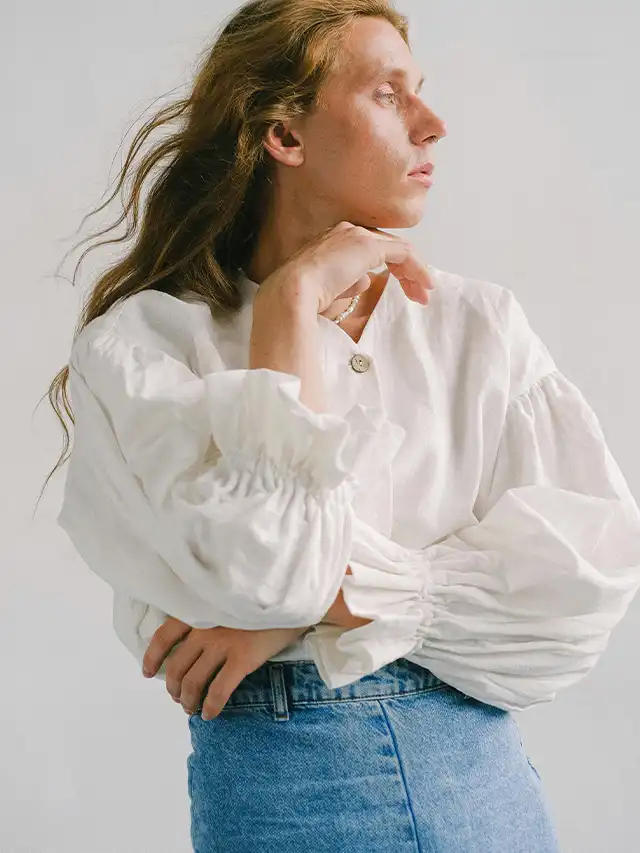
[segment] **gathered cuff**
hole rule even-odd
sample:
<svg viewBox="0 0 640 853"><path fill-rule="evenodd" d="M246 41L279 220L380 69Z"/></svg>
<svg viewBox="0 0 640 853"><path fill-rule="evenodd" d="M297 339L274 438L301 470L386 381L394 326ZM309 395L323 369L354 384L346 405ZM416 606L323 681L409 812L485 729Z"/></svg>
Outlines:
<svg viewBox="0 0 640 853"><path fill-rule="evenodd" d="M319 623L306 638L321 677L328 687L336 689L359 679L398 659L412 654L424 641L424 635L434 616L433 598L428 592L431 576L430 565L423 553L403 548L385 540L390 547L385 551L374 550L374 543L362 543L370 556L365 565L352 557L349 561L352 573L345 576L342 589L345 602L352 615L373 620L368 624L352 629ZM358 551L356 535L354 553Z"/></svg>
<svg viewBox="0 0 640 853"><path fill-rule="evenodd" d="M357 482L360 473L372 466L390 462L397 452L404 437L404 429L388 421L383 407L367 407L356 403L344 417L328 413L316 413L300 401L301 380L297 376L268 369L230 370L206 375L204 379L207 390L208 413L214 441L223 457L241 467L255 464L256 459L266 456L280 471L294 469L297 475L307 476L309 486L334 489L346 480Z"/></svg>

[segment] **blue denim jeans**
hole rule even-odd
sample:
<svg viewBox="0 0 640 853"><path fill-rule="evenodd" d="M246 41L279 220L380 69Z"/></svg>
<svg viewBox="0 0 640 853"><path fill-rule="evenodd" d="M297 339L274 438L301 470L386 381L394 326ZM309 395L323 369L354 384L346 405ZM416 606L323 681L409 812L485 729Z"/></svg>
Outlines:
<svg viewBox="0 0 640 853"><path fill-rule="evenodd" d="M402 658L351 684L335 690L326 687L312 661L268 662L242 680L219 716L206 722L198 713L189 717L192 750L187 760L191 818L191 840L195 853L558 853L560 848L538 775L524 751L519 730L512 714L469 697L438 679L430 672Z"/></svg>

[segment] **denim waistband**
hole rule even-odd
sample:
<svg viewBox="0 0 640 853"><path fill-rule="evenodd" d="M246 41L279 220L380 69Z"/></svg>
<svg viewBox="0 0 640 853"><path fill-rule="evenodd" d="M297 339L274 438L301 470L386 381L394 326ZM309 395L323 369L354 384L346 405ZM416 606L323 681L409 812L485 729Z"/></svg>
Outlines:
<svg viewBox="0 0 640 853"><path fill-rule="evenodd" d="M276 720L288 720L291 707L364 699L368 697L391 697L440 689L448 686L428 670L402 657L373 673L340 688L331 689L323 682L314 661L298 660L276 662L268 661L256 670L245 677L225 704L225 710L232 708L271 708Z"/></svg>

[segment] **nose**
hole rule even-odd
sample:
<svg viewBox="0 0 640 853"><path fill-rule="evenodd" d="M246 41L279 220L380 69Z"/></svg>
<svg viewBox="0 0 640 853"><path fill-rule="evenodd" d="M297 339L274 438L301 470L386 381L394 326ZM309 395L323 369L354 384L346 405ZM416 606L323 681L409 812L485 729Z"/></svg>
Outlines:
<svg viewBox="0 0 640 853"><path fill-rule="evenodd" d="M445 122L425 104L421 119L416 128L416 133L418 144L424 145L427 141L436 142L447 135L447 128Z"/></svg>

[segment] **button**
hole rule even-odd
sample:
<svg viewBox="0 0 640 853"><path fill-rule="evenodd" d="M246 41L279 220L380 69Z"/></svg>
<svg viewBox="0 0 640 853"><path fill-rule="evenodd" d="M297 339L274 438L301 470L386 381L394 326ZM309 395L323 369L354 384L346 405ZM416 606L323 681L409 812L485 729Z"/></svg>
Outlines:
<svg viewBox="0 0 640 853"><path fill-rule="evenodd" d="M370 360L366 355L358 354L353 356L350 362L353 370L359 373L364 373L369 369L370 365Z"/></svg>

